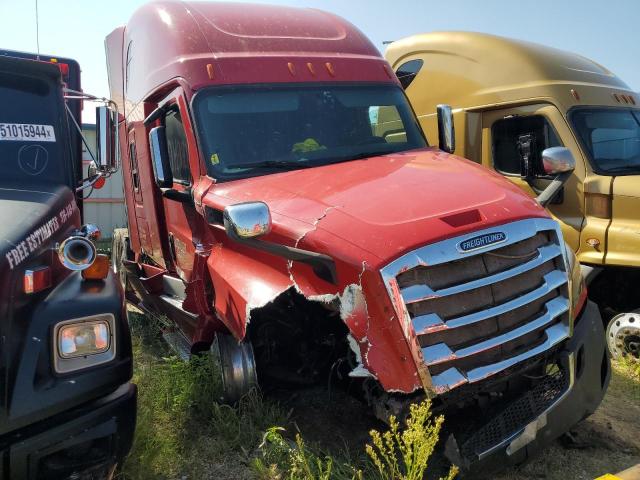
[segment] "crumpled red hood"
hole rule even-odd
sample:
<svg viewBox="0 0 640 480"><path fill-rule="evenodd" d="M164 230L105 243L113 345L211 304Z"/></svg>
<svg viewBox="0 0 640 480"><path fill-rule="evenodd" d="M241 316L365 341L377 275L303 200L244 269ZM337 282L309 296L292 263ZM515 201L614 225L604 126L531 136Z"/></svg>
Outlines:
<svg viewBox="0 0 640 480"><path fill-rule="evenodd" d="M304 235L301 246L308 242L343 250L343 246L335 245L335 237L373 255L385 263L411 249L448 237L524 218L546 216L545 210L508 180L472 162L430 148L313 168L273 174L214 185L207 195L214 204L222 205L257 200L267 202L273 215L274 228L295 240Z"/></svg>

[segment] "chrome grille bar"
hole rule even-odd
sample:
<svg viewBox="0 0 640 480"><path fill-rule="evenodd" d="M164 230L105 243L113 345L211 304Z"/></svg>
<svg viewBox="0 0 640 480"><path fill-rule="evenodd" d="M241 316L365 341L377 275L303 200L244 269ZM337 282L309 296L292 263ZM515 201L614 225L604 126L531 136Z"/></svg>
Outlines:
<svg viewBox="0 0 640 480"><path fill-rule="evenodd" d="M550 327L545 330L545 341L533 348L520 354L493 364L482 366L466 372L464 376L457 368L453 367L438 375L432 376L433 387L436 393L443 393L451 389L466 383L475 383L484 379L498 372L502 371L523 361L545 352L569 337L569 326L563 323L559 323Z"/></svg>
<svg viewBox="0 0 640 480"><path fill-rule="evenodd" d="M530 260L513 268L482 278L450 287L438 290L432 290L429 286L422 284L418 285L414 285L401 289L401 294L406 304L418 302L438 297L449 296L485 286L514 277L533 269L561 255L562 251L558 245L554 244L548 244L537 249L537 255Z"/></svg>
<svg viewBox="0 0 640 480"><path fill-rule="evenodd" d="M443 330L462 327L488 319L497 316L526 305L536 300L541 298L567 282L567 276L566 272L558 270L554 270L544 276L544 283L536 289L526 294L499 305L467 315L450 319L445 322L435 313L415 317L412 322L417 335L421 335Z"/></svg>
<svg viewBox="0 0 640 480"><path fill-rule="evenodd" d="M534 320L506 333L490 338L486 340L458 350L452 351L446 344L442 343L423 348L422 350L425 362L429 366L435 365L456 359L465 358L497 347L505 343L519 338L542 328L546 326L569 309L568 300L563 297L557 297L546 303L546 310L544 314Z"/></svg>
<svg viewBox="0 0 640 480"><path fill-rule="evenodd" d="M558 222L547 218L531 218L465 234L420 247L391 262L381 270L382 278L407 335L415 334L422 348L414 358L430 369L431 379L425 381L425 388L439 394L464 384L477 382L541 353L564 341L570 335L568 261L564 253L564 243Z"/></svg>

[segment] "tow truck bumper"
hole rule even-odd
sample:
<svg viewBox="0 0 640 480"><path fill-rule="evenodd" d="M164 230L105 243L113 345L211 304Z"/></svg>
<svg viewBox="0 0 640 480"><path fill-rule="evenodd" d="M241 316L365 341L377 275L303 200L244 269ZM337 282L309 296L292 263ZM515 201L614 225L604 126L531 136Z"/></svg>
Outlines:
<svg viewBox="0 0 640 480"><path fill-rule="evenodd" d="M573 335L560 355L560 363L563 367L562 388L557 380L541 385L537 392L529 392L506 407L501 414L474 434L476 445L472 455L465 454L466 443L459 448L451 436L446 447L448 457L460 466L469 478L479 478L505 466L521 464L537 454L557 438L595 411L600 404L608 386L611 374L610 362L606 348L603 324L597 305L589 301L576 323ZM484 443L484 448L476 447Z"/></svg>
<svg viewBox="0 0 640 480"><path fill-rule="evenodd" d="M14 433L8 438L3 439L0 444L0 480L17 479L33 480L52 479L67 479L82 480L110 478L117 464L121 463L131 446L135 427L137 393L135 384L126 383L107 396L51 418Z"/></svg>

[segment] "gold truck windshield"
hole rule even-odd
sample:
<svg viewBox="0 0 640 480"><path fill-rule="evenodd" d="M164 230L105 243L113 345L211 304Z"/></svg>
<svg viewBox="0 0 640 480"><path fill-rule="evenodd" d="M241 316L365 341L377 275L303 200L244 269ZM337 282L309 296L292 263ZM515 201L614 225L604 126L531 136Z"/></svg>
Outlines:
<svg viewBox="0 0 640 480"><path fill-rule="evenodd" d="M65 118L61 108L62 104L60 94L53 82L43 79L9 73L0 73L0 149L0 180L27 182L65 183L69 179L64 167L67 153L65 146L68 139L60 126Z"/></svg>
<svg viewBox="0 0 640 480"><path fill-rule="evenodd" d="M425 147L426 141L401 89L392 85L372 85L346 86L331 85L238 87L231 89L212 88L201 92L193 99L200 142L210 176L227 179L259 175L286 170L305 168Z"/></svg>
<svg viewBox="0 0 640 480"><path fill-rule="evenodd" d="M570 116L571 122L590 158L595 172L603 174L640 174L640 110L630 109L596 108L582 108L574 111Z"/></svg>

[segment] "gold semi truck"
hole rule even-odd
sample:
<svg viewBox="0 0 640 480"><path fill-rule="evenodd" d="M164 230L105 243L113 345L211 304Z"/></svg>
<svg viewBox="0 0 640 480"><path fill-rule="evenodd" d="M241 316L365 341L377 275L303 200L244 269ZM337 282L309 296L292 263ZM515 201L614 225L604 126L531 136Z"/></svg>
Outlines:
<svg viewBox="0 0 640 480"><path fill-rule="evenodd" d="M592 297L600 306L603 317L608 320L607 339L613 357L629 356L638 358L640 353L640 96L618 77L601 65L582 56L532 43L485 34L465 32L437 32L417 35L394 42L387 48L386 57L404 87L428 138L437 138L437 104L448 104L453 108L456 130L457 154L477 162L505 176L535 197L553 180L544 174L542 153L546 148L562 146L570 150L575 160L575 170L560 193L547 208L561 224L565 240L576 252Z"/></svg>

